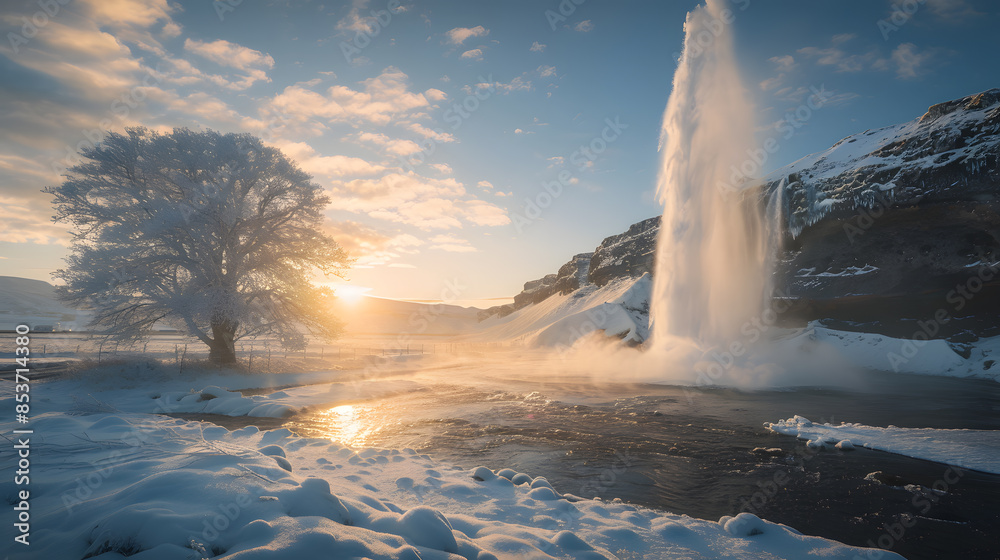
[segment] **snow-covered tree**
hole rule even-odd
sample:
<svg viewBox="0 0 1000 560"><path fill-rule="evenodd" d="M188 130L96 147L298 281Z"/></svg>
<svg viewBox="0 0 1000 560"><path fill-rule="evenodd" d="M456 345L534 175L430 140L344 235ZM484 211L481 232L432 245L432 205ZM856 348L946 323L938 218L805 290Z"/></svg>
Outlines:
<svg viewBox="0 0 1000 560"><path fill-rule="evenodd" d="M209 345L211 360L229 364L236 361L234 341L246 336L275 335L292 347L302 345L306 332L333 338L342 326L329 312L330 289L316 287L311 280L317 272L340 276L351 261L337 243L319 230L328 201L320 186L281 153L250 134L225 134L176 129L168 135L131 127L125 134L111 133L98 147L82 151L81 162L68 170L64 183L44 190L54 196L55 221L72 224L74 239L67 266L54 274L66 282L59 292L66 302L95 311L91 329L114 340L130 342L146 337L155 323L166 323L182 329Z"/></svg>

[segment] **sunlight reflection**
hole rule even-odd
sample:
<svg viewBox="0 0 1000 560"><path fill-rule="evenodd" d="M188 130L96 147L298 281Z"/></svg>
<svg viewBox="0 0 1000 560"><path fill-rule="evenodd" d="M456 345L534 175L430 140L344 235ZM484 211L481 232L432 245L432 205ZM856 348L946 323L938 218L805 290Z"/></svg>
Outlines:
<svg viewBox="0 0 1000 560"><path fill-rule="evenodd" d="M371 435L378 431L374 427L365 425L364 407L352 405L339 405L318 414L318 419L325 429L325 436L336 442L354 447L359 446L364 446Z"/></svg>

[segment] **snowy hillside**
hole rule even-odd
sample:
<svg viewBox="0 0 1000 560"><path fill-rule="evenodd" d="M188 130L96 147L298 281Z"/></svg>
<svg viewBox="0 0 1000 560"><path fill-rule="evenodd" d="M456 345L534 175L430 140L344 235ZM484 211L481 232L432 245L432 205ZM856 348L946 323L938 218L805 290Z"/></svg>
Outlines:
<svg viewBox="0 0 1000 560"><path fill-rule="evenodd" d="M454 305L421 303L363 296L356 300L341 300L334 304L333 313L345 323L345 334L349 336L360 335L389 335L403 333L414 335L453 335L466 332L477 324L477 314L479 309Z"/></svg>
<svg viewBox="0 0 1000 560"><path fill-rule="evenodd" d="M515 296L512 304L497 306L479 312L480 324L472 338L478 340L518 340L529 344L560 347L572 345L576 340L596 331L624 340L627 344L640 344L648 338L649 312L652 283L651 276L660 217L656 216L631 225L625 232L605 238L594 251L575 255L555 273L525 283L523 291Z"/></svg>
<svg viewBox="0 0 1000 560"><path fill-rule="evenodd" d="M56 299L55 288L47 282L16 277L0 276L0 330L12 330L17 324L25 323L33 327L37 325L59 325L64 329L79 330L85 326L87 321L86 313L67 307Z"/></svg>
<svg viewBox="0 0 1000 560"><path fill-rule="evenodd" d="M768 194L782 187L789 232L796 237L805 228L831 214L841 217L852 214L859 208L870 208L880 205L904 206L943 200L973 200L983 195L995 196L1000 182L1000 88L932 106L923 116L910 122L868 131L845 138L827 150L807 156L770 174L764 180Z"/></svg>
<svg viewBox="0 0 1000 560"><path fill-rule="evenodd" d="M571 346L577 339L599 331L610 337L616 337L632 344L642 343L648 336L648 317L652 280L648 273L637 279L620 278L600 287L593 284L587 284L570 293L553 295L537 303L529 305L503 317L493 316L480 323L480 331L473 338L493 341L518 340L530 345L561 347Z"/></svg>

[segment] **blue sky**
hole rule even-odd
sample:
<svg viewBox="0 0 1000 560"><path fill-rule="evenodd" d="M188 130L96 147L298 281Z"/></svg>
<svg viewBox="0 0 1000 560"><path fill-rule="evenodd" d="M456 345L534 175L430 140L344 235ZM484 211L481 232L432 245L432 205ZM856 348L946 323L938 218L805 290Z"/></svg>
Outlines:
<svg viewBox="0 0 1000 560"><path fill-rule="evenodd" d="M0 10L0 130L1 274L48 280L68 249L66 228L50 222L50 200L40 189L59 180L57 171L76 147L100 138L101 126L117 130L134 123L166 131L176 126L257 133L292 157L332 194L328 229L358 260L350 284L384 297L435 299L458 283L462 299L511 296L524 281L553 272L574 253L592 250L602 239L661 211L654 199L660 125L682 36L684 16L697 2L512 1L508 2L379 1L327 2L296 0L257 2L74 0L49 17L36 2L6 2ZM780 149L765 165L765 172L826 147L849 134L917 118L931 104L1000 86L995 34L1000 22L1000 8L995 3L958 0L803 3L733 0L733 30L747 93L756 101L759 138L778 137ZM812 87L830 93L823 107L802 111ZM542 185L561 181L555 198ZM790 130L785 115L800 110Z"/></svg>

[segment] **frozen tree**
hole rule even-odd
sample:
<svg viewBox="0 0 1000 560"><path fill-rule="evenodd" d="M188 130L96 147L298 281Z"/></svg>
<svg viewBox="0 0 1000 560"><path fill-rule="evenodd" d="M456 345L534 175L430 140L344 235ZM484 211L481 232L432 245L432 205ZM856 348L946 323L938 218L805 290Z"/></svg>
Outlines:
<svg viewBox="0 0 1000 560"><path fill-rule="evenodd" d="M250 134L225 134L177 129L165 135L142 128L129 128L125 134L111 133L99 146L82 152L81 162L68 170L64 183L44 190L54 196L55 221L72 224L74 237L71 253L55 276L66 282L59 292L65 302L94 310L91 329L116 341L133 342L147 336L155 323L171 324L208 344L212 361L235 363L234 340L260 335L277 335L289 346L302 346L306 332L333 338L342 326L329 312L330 289L316 287L310 279L318 272L340 276L350 261L338 244L319 230L329 200L316 183L280 152Z"/></svg>

